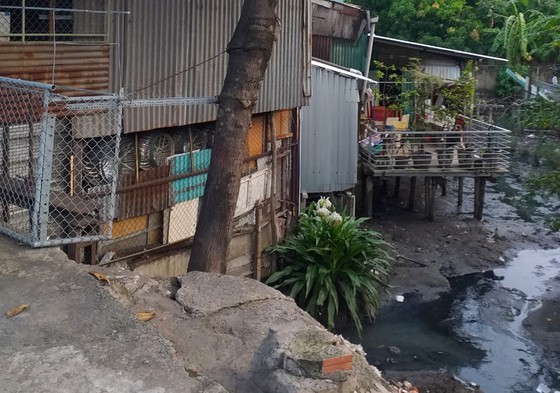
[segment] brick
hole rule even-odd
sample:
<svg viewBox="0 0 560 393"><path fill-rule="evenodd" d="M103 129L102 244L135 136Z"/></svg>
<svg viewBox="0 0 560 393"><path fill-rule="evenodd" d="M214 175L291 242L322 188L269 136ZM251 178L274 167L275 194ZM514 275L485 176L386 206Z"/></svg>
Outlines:
<svg viewBox="0 0 560 393"><path fill-rule="evenodd" d="M336 364L329 366L323 366L322 371L324 375L328 374L333 372L340 371L352 370L353 366L352 361L349 362Z"/></svg>
<svg viewBox="0 0 560 393"><path fill-rule="evenodd" d="M326 367L338 364L350 362L351 363L353 359L353 354L346 354L348 355L343 355L331 358L325 359L323 361L323 367Z"/></svg>

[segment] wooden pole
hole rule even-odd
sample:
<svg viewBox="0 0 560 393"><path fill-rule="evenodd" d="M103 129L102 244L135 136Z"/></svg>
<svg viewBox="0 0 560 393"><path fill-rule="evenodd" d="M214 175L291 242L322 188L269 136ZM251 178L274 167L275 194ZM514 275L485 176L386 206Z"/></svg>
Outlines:
<svg viewBox="0 0 560 393"><path fill-rule="evenodd" d="M398 198L400 193L400 188L401 178L399 175L395 180L394 191L393 196L396 198Z"/></svg>
<svg viewBox="0 0 560 393"><path fill-rule="evenodd" d="M437 189L437 179L434 177L432 177L430 183L431 183L430 188L429 203L428 220L430 221L434 221L435 213L435 196Z"/></svg>
<svg viewBox="0 0 560 393"><path fill-rule="evenodd" d="M367 216L367 176L365 173L365 168L362 168L361 175L361 202L360 206L361 210L360 212L362 216Z"/></svg>
<svg viewBox="0 0 560 393"><path fill-rule="evenodd" d="M373 215L373 187L374 189L373 181L373 177L371 176L366 176L366 198L365 212L367 217L372 217Z"/></svg>
<svg viewBox="0 0 560 393"><path fill-rule="evenodd" d="M430 222L431 212L432 197L433 191L433 178L431 177L426 176L425 178L424 185L424 215Z"/></svg>
<svg viewBox="0 0 560 393"><path fill-rule="evenodd" d="M460 207L463 205L463 199L464 183L464 179L463 177L459 177L458 182L458 199L457 206Z"/></svg>
<svg viewBox="0 0 560 393"><path fill-rule="evenodd" d="M417 181L416 177L414 175L410 180L410 187L409 194L408 209L409 211L413 211L415 206L416 181Z"/></svg>
<svg viewBox="0 0 560 393"><path fill-rule="evenodd" d="M257 280L261 281L262 271L262 237L261 232L262 210L262 203L260 200L255 203L255 246L254 253L255 251L254 262L253 277Z"/></svg>
<svg viewBox="0 0 560 393"><path fill-rule="evenodd" d="M270 113L271 151L272 155L271 172L271 202L270 209L271 231L272 245L276 245L278 242L278 229L276 219L277 199L277 158L276 135L276 130L274 118L274 113ZM276 272L276 259L273 253L271 271Z"/></svg>
<svg viewBox="0 0 560 393"><path fill-rule="evenodd" d="M475 183L474 218L478 220L481 220L483 216L484 198L485 193L486 177L475 177Z"/></svg>

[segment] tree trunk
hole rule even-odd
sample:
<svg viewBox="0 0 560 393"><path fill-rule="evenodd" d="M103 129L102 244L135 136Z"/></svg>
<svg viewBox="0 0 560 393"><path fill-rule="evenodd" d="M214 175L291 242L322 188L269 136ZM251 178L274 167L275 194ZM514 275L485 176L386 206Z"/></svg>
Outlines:
<svg viewBox="0 0 560 393"><path fill-rule="evenodd" d="M220 96L212 156L200 214L193 243L189 265L189 270L226 273L226 258L228 246L232 235L232 225L240 184L243 161L246 157L246 142L252 114L266 69L271 56L278 26L276 11L277 0L245 0L237 26L227 49L229 56L227 73Z"/></svg>

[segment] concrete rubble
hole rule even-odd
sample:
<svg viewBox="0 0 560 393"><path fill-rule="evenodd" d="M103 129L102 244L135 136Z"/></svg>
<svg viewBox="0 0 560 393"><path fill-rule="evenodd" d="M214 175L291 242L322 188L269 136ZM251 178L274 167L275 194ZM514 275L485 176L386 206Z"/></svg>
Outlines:
<svg viewBox="0 0 560 393"><path fill-rule="evenodd" d="M194 272L174 280L143 277L128 271L79 265L67 260L60 250L31 250L14 245L11 241L0 239L0 384L3 392L71 392L160 393L177 392L231 393L291 392L390 393L399 391L383 379L378 370L368 364L360 347L328 332L289 298L265 285L250 279ZM30 307L9 319L5 315L8 310L25 303ZM146 322L135 319L136 312L152 312L156 317ZM92 270L100 273L108 280L99 280L91 275Z"/></svg>

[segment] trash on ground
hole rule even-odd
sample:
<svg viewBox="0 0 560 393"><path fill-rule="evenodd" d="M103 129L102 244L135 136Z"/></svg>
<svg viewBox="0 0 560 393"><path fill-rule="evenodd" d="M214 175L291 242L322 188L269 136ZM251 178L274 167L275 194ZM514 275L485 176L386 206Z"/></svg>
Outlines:
<svg viewBox="0 0 560 393"><path fill-rule="evenodd" d="M99 281L104 281L110 284L110 280L105 274L97 272L89 272L89 274L93 276Z"/></svg>
<svg viewBox="0 0 560 393"><path fill-rule="evenodd" d="M156 314L155 312L151 311L141 311L136 313L136 317L138 320L146 322L154 318Z"/></svg>
<svg viewBox="0 0 560 393"><path fill-rule="evenodd" d="M404 296L400 295L397 295L396 298L395 298L397 302L404 302Z"/></svg>
<svg viewBox="0 0 560 393"><path fill-rule="evenodd" d="M30 306L27 304L22 304L9 310L6 314L7 318L11 318L19 314L28 308Z"/></svg>
<svg viewBox="0 0 560 393"><path fill-rule="evenodd" d="M540 383L537 388L536 391L539 393L550 393L551 391L549 387L543 383Z"/></svg>

